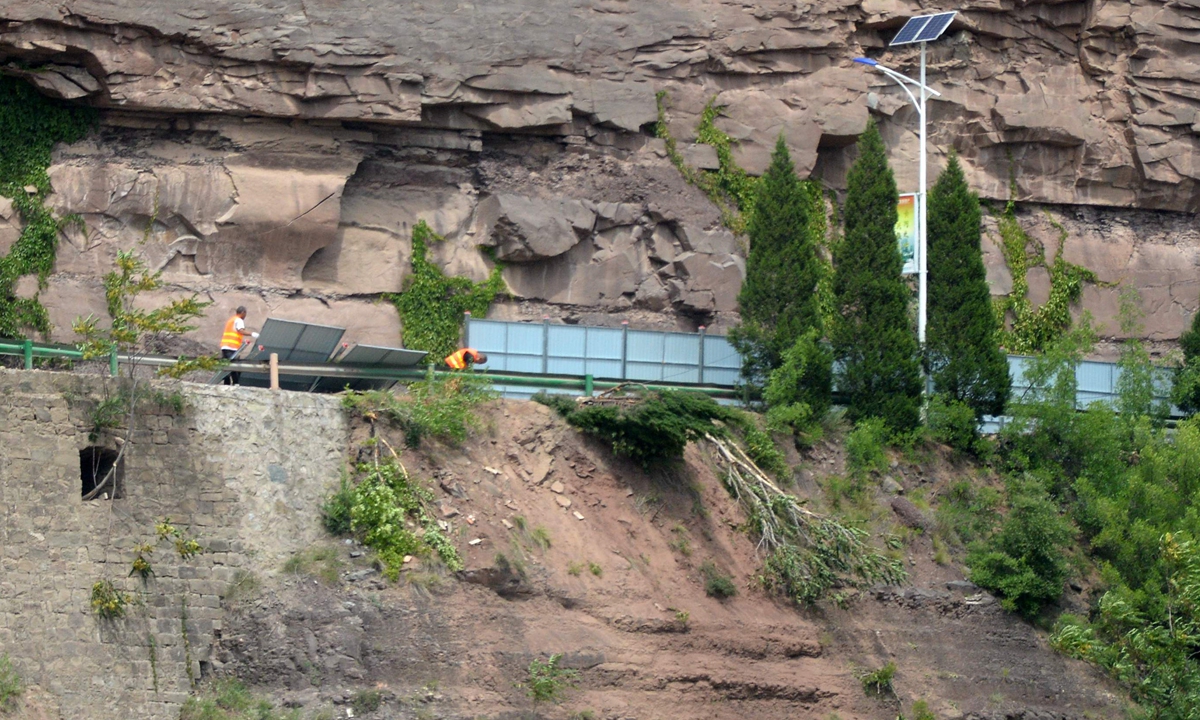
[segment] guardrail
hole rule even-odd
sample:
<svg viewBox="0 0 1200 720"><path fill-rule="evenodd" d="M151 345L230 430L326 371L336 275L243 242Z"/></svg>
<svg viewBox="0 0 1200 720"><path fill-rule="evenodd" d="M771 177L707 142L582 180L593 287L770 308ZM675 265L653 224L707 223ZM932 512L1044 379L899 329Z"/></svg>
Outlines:
<svg viewBox="0 0 1200 720"><path fill-rule="evenodd" d="M656 387L693 389L727 401L735 400L740 358L724 337L697 333L675 333L581 326L573 326L471 319L466 323L468 343L490 355L486 369L479 369L508 397L527 397L539 390L589 393L629 381ZM1076 366L1076 404L1081 410L1096 402L1115 403L1122 370L1115 362L1083 361ZM425 370L394 368L347 367L330 364L281 364L279 374L329 378L357 378L384 381L415 380L425 376ZM82 361L82 351L66 346L0 339L0 355L21 355L25 369L32 369L36 358L57 358ZM120 365L135 362L151 367L163 367L177 362L175 357L151 355L128 355L114 352L109 355L109 374L117 376ZM1008 356L1013 383L1011 398L1020 399L1032 389L1025 378L1029 356ZM1156 380L1156 401L1169 402L1170 370L1160 368ZM250 373L266 371L263 362L235 361L227 370ZM1184 414L1172 406L1171 415L1181 418Z"/></svg>

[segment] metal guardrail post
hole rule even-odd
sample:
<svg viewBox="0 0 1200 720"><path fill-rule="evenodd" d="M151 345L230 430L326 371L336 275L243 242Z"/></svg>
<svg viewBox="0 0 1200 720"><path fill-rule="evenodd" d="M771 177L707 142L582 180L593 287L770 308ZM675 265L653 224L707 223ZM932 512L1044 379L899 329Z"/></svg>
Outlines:
<svg viewBox="0 0 1200 720"><path fill-rule="evenodd" d="M705 366L705 345L706 327L702 325L698 327L699 339L699 344L698 367L699 365L698 380L698 384L704 384Z"/></svg>
<svg viewBox="0 0 1200 720"><path fill-rule="evenodd" d="M31 339L26 339L22 344L23 357L24 361L24 369L29 370L33 369L33 344Z"/></svg>
<svg viewBox="0 0 1200 720"><path fill-rule="evenodd" d="M623 381L627 379L628 332L628 321L622 321L622 335L621 358L621 370L620 377Z"/></svg>
<svg viewBox="0 0 1200 720"><path fill-rule="evenodd" d="M119 372L117 348L114 346L110 352L109 363L110 375L114 377L118 376Z"/></svg>
<svg viewBox="0 0 1200 720"><path fill-rule="evenodd" d="M463 343L462 347L471 347L470 342L470 326L472 318L472 313L468 310L464 311L463 334Z"/></svg>
<svg viewBox="0 0 1200 720"><path fill-rule="evenodd" d="M584 377L584 395L587 397L592 397L594 390L594 377L590 374L586 374Z"/></svg>
<svg viewBox="0 0 1200 720"><path fill-rule="evenodd" d="M543 336L542 351L542 365L541 370L542 374L548 374L549 342L549 316L544 314L542 332Z"/></svg>

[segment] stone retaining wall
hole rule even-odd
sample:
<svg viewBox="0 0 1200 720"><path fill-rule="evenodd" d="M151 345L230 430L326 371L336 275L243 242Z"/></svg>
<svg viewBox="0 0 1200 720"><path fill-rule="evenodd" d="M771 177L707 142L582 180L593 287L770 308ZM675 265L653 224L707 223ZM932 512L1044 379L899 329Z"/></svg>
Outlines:
<svg viewBox="0 0 1200 720"><path fill-rule="evenodd" d="M79 450L89 446L90 413L97 400L117 387L112 379L55 373L0 370L0 651L10 656L25 682L54 707L42 708L50 716L91 719L176 718L191 683L215 669L208 649L222 631L222 598L239 573L266 575L278 572L284 559L320 536L319 503L337 481L344 459L348 427L336 397L163 382L155 388L164 393L182 392L188 404L181 414L155 406L143 412L125 464L123 498L82 501ZM154 527L164 516L196 537L206 552L182 561L168 541L158 542L151 559L154 574L146 583L130 573L136 544L155 542ZM131 596L125 619L101 620L90 605L92 584L107 578ZM96 443L115 447L110 437Z"/></svg>

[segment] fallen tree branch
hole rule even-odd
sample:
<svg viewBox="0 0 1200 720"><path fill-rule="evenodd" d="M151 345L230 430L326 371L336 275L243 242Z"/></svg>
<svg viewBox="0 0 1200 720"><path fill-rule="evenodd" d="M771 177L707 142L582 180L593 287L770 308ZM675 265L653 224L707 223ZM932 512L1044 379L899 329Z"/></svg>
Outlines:
<svg viewBox="0 0 1200 720"><path fill-rule="evenodd" d="M867 542L867 532L846 526L832 518L816 513L803 506L800 500L779 488L735 443L707 433L706 438L717 450L717 460L722 470L725 487L746 513L751 528L758 537L757 549L766 555L760 579L765 588L781 592L800 604L812 604L833 587L844 586L859 587L876 583L899 584L907 577L900 562L887 558Z"/></svg>

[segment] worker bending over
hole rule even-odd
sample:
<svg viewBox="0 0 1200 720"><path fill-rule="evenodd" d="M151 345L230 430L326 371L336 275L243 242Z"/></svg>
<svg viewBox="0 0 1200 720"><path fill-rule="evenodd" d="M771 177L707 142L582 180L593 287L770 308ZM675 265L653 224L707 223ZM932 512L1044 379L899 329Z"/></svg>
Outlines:
<svg viewBox="0 0 1200 720"><path fill-rule="evenodd" d="M239 306L232 317L226 322L220 345L222 359L233 360L242 348L247 334L254 338L260 337L257 332L248 332L245 325L245 318L248 310L243 306ZM240 372L229 372L224 381L225 385L238 385L240 380Z"/></svg>
<svg viewBox="0 0 1200 720"><path fill-rule="evenodd" d="M474 365L482 364L486 364L487 360L487 355L472 348L465 348L457 351L448 356L444 360L445 364L450 368L456 370L463 370Z"/></svg>

